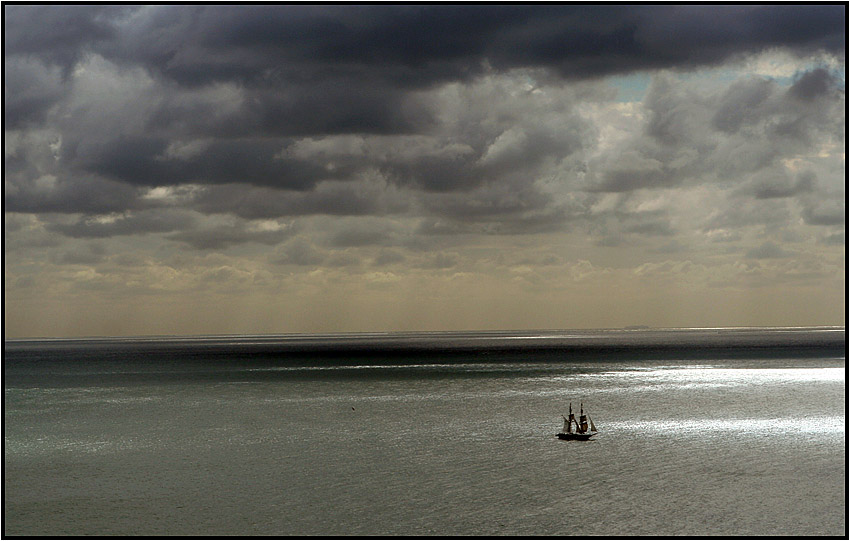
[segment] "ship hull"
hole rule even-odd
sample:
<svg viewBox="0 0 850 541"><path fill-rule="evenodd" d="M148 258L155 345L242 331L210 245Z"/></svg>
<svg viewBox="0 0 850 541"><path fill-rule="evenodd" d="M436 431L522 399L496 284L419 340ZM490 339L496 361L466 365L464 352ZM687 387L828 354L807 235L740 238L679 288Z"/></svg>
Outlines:
<svg viewBox="0 0 850 541"><path fill-rule="evenodd" d="M587 441L597 433L558 433L557 437L562 440Z"/></svg>

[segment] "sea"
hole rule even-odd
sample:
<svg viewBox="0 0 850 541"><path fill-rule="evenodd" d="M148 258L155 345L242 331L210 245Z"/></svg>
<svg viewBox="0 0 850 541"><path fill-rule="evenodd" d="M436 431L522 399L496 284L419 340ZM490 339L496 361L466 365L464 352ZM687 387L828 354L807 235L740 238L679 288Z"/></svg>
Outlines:
<svg viewBox="0 0 850 541"><path fill-rule="evenodd" d="M371 537L696 536L846 536L846 336L844 327L777 328L625 329L474 332L445 332L3 340L4 536L213 536ZM570 409L588 414L599 432L588 441L564 441L556 438Z"/></svg>

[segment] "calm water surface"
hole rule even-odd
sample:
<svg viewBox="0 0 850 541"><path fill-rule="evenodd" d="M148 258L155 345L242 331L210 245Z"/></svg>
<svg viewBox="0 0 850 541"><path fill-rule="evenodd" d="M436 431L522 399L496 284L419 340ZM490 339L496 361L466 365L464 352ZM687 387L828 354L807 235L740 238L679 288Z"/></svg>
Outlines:
<svg viewBox="0 0 850 541"><path fill-rule="evenodd" d="M154 354L135 343L123 349L108 341L71 350L37 344L4 344L4 535L20 535L845 535L845 358L831 346L783 357L780 350L746 356L740 351L718 356L669 351L655 359L619 344L597 360L570 354L570 348L521 349L459 350L406 350L394 356L320 355L275 353L272 360L254 363L259 351L215 355L215 349L165 348ZM601 433L589 442L565 442L554 438L570 403L587 408Z"/></svg>

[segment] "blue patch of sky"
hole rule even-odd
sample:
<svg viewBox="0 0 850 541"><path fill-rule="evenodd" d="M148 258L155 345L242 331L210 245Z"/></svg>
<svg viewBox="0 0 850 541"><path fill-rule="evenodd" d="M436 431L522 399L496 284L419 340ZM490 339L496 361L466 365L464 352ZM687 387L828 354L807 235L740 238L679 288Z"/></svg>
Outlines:
<svg viewBox="0 0 850 541"><path fill-rule="evenodd" d="M616 88L618 92L617 97L617 102L629 102L642 101L651 82L651 76L647 73L634 73L629 75L612 77L609 78L609 83Z"/></svg>
<svg viewBox="0 0 850 541"><path fill-rule="evenodd" d="M618 90L617 102L634 102L643 100L650 85L652 78L651 73L641 72L622 76L609 77L608 82ZM751 73L745 70L725 68L716 68L713 69L677 73L680 79L689 81L710 80L714 82L730 82ZM844 71L821 63L812 63L803 67L792 75L784 76L771 76L762 74L758 75L773 80L781 86L790 86L801 76L806 72L816 68L823 67L829 70L832 76L844 86L846 85L846 75Z"/></svg>

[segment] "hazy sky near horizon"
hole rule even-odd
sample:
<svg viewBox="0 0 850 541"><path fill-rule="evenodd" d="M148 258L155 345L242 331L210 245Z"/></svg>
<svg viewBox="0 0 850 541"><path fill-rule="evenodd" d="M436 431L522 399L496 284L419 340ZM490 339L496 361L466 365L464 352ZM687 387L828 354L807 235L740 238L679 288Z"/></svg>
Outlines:
<svg viewBox="0 0 850 541"><path fill-rule="evenodd" d="M844 324L846 231L845 5L672 6L216 5L149 6L4 5L4 329L7 337L107 335L683 326L794 325Z"/></svg>

